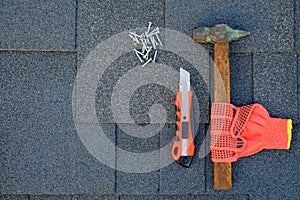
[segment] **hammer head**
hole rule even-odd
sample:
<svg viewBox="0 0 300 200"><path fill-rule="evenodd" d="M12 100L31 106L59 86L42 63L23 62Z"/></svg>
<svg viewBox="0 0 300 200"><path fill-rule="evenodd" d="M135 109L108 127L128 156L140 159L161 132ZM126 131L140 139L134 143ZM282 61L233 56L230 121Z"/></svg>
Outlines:
<svg viewBox="0 0 300 200"><path fill-rule="evenodd" d="M195 42L202 43L228 43L234 40L238 40L242 38L246 37L250 35L250 33L245 31L241 30L234 29L229 26L225 24L219 24L212 27L199 27L193 30L193 38Z"/></svg>

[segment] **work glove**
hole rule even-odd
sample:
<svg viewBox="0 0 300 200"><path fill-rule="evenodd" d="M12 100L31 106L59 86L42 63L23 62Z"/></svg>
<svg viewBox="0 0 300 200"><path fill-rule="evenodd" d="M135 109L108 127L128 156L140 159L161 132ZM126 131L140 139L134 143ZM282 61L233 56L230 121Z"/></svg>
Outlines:
<svg viewBox="0 0 300 200"><path fill-rule="evenodd" d="M254 104L240 107L236 107L231 104L223 103L215 103L212 105L211 120L211 140L212 162L235 162L238 158L252 155L264 149L289 149L292 135L292 119L286 119L272 118L264 107L259 104Z"/></svg>

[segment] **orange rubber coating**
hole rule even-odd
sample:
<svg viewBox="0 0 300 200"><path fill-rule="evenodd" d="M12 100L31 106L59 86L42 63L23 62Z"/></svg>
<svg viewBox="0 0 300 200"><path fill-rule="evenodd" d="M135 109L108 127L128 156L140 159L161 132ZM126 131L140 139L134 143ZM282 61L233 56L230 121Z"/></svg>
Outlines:
<svg viewBox="0 0 300 200"><path fill-rule="evenodd" d="M176 120L176 126L178 127L176 131L176 140L174 140L172 147L172 156L174 160L179 160L180 156L182 156L182 121L181 117L182 113L181 114L182 108L181 103L182 97L182 93L183 92L179 91L176 96L174 103L179 109L180 110L176 110L176 113L178 120ZM191 120L188 120L188 155L186 156L193 156L195 151L194 139L193 136L192 131ZM192 91L188 91L188 119L191 119L191 113L192 99L192 95L193 95Z"/></svg>
<svg viewBox="0 0 300 200"><path fill-rule="evenodd" d="M236 162L239 158L255 154L265 149L289 149L292 135L292 120L288 119L272 118L264 107L259 104L255 104L239 107L235 107L234 105L226 103L215 103L212 105L211 118L211 142L212 162Z"/></svg>

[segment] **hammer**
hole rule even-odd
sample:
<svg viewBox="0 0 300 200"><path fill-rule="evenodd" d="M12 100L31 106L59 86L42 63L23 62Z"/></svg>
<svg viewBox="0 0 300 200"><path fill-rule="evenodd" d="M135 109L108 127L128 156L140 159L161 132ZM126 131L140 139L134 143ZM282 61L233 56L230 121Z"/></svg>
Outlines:
<svg viewBox="0 0 300 200"><path fill-rule="evenodd" d="M232 41L241 39L250 35L250 33L245 31L240 30L236 30L225 24L218 24L211 28L205 27L199 27L193 30L193 38L195 42L202 43L214 43L214 97L214 102L223 102L230 103L230 76L229 53L229 43ZM217 190L230 190L232 187L232 168L231 163L214 163L214 188Z"/></svg>

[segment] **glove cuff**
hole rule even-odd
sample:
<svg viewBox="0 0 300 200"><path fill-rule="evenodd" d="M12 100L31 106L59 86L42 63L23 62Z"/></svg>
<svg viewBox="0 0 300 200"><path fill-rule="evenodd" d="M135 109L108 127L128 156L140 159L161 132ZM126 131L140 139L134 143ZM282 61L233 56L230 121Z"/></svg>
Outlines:
<svg viewBox="0 0 300 200"><path fill-rule="evenodd" d="M269 141L266 141L266 145L263 147L266 149L289 149L292 136L292 120L290 119L270 118L272 119L268 120L268 126L266 135L272 136L269 139Z"/></svg>

